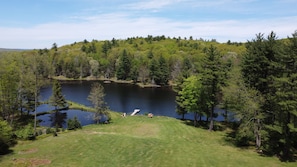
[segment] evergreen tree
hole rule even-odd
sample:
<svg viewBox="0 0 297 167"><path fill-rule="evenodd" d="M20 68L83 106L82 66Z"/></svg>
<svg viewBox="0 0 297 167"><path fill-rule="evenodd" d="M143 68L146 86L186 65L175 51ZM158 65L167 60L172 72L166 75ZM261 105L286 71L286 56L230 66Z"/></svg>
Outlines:
<svg viewBox="0 0 297 167"><path fill-rule="evenodd" d="M124 48L124 50L122 54L119 59L119 63L116 74L117 74L117 78L120 80L125 80L129 78L131 76L129 76L131 68L131 62L128 55L126 50Z"/></svg>
<svg viewBox="0 0 297 167"><path fill-rule="evenodd" d="M191 75L192 65L189 59L190 58L185 57L183 60L183 64L182 71L184 77L186 78L190 76Z"/></svg>
<svg viewBox="0 0 297 167"><path fill-rule="evenodd" d="M205 97L209 100L207 100L205 105L209 107L208 111L209 111L210 122L209 127L209 131L213 130L214 124L214 110L216 106L219 102L219 94L221 91L221 85L224 84L225 80L226 73L225 70L226 69L222 62L220 54L217 50L212 44L208 49L206 53L206 57L205 62L203 66L203 79L202 77L203 82L204 92L207 97Z"/></svg>
<svg viewBox="0 0 297 167"><path fill-rule="evenodd" d="M13 145L15 143L14 139L15 140L12 136L13 136L13 130L9 124L8 125L7 121L0 119L0 155L1 155L5 154L9 152L9 147Z"/></svg>
<svg viewBox="0 0 297 167"><path fill-rule="evenodd" d="M151 80L152 85L153 84L157 84L158 79L159 80L158 76L159 78L159 65L157 61L158 60L153 59L150 61L149 68L149 76Z"/></svg>
<svg viewBox="0 0 297 167"><path fill-rule="evenodd" d="M182 103L183 103L180 93L179 95L178 92L180 92L182 90L182 86L184 81L184 79L181 75L179 78L178 76L176 83L173 87L173 90L177 93L176 97L175 101L176 103L176 113L177 111L178 115L182 115L182 120L184 120L184 117L187 112L185 108Z"/></svg>
<svg viewBox="0 0 297 167"><path fill-rule="evenodd" d="M131 78L135 84L137 82L139 74L138 70L139 72L139 70L138 66L134 65L132 68L130 76L131 76Z"/></svg>
<svg viewBox="0 0 297 167"><path fill-rule="evenodd" d="M151 59L154 57L152 50L153 49L150 49L147 55L148 58Z"/></svg>
<svg viewBox="0 0 297 167"><path fill-rule="evenodd" d="M49 103L57 109L67 107L67 103L64 96L62 94L62 89L60 83L56 80L54 80L53 83L52 90L52 94L49 100Z"/></svg>
<svg viewBox="0 0 297 167"><path fill-rule="evenodd" d="M297 66L296 62L297 54L297 32L295 32L292 38L289 39L289 43L286 47L285 54L282 54L281 57L277 57L277 62L279 63L281 75L275 77L273 87L275 87L275 95L273 99L275 103L273 113L273 124L267 125L269 137L268 141L269 145L268 148L275 154L279 154L283 160L292 160L294 153L294 145L296 146L297 142L293 139L297 136L297 80Z"/></svg>
<svg viewBox="0 0 297 167"><path fill-rule="evenodd" d="M296 35L293 34L293 38L290 39L288 49L284 51L285 45L281 41L276 39L275 33L271 32L265 40L262 34L257 35L255 40L252 41L247 44L247 53L243 59L242 72L247 84L261 93L264 99L264 103L261 107L261 113L265 119L263 121L267 135L264 139L265 144L264 147L268 153L279 155L284 160L292 159L294 146L296 143L292 138L296 137L296 116L297 104L295 100L297 96L296 95L297 88L296 87L297 82L296 81L296 52L297 48Z"/></svg>
<svg viewBox="0 0 297 167"><path fill-rule="evenodd" d="M102 46L102 52L103 52L106 57L108 52L111 48L112 46L112 45L109 41L104 41L104 44ZM115 46L115 43L114 44Z"/></svg>
<svg viewBox="0 0 297 167"><path fill-rule="evenodd" d="M52 48L50 48L56 52L58 49L58 47L56 43L53 43Z"/></svg>
<svg viewBox="0 0 297 167"><path fill-rule="evenodd" d="M158 64L159 66L159 74L158 72L159 76L158 77L157 76L158 80L156 80L157 84L166 85L168 84L169 76L170 72L169 67L164 57L162 55L161 57L160 55Z"/></svg>

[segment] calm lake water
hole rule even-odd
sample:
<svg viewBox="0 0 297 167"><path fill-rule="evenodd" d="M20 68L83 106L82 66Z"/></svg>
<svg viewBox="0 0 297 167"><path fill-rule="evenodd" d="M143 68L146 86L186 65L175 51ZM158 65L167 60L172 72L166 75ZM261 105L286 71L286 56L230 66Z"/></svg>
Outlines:
<svg viewBox="0 0 297 167"><path fill-rule="evenodd" d="M170 88L141 88L136 85L119 83L106 83L100 82L104 88L105 94L105 101L111 110L123 113L131 114L136 108L141 109L139 114L152 113L157 116L165 116L177 118L182 118L175 111L176 104L175 99L176 93ZM81 110L66 110L68 111L63 111L57 114L52 114L42 115L37 118L41 120L40 125L43 126L54 126L56 123L64 127L66 127L67 120L77 116L82 125L86 125L94 123L93 118L92 120L93 113L80 111ZM99 81L68 81L61 83L62 87L62 91L66 99L89 106L92 106L91 102L87 100L91 88L91 84ZM41 100L48 100L52 93L52 87L47 87L42 89L41 90ZM52 110L53 107L46 105L40 105L37 110L39 112ZM193 114L187 114L186 117L188 119L193 119Z"/></svg>

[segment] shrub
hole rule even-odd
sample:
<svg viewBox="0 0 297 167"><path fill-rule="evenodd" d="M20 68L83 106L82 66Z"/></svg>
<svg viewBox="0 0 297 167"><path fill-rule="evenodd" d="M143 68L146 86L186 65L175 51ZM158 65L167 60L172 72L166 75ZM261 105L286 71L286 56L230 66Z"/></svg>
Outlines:
<svg viewBox="0 0 297 167"><path fill-rule="evenodd" d="M82 128L81 124L77 118L76 115L73 120L74 124L74 127L77 128L81 129Z"/></svg>
<svg viewBox="0 0 297 167"><path fill-rule="evenodd" d="M43 134L42 130L38 130L37 135L38 133L38 136Z"/></svg>
<svg viewBox="0 0 297 167"><path fill-rule="evenodd" d="M75 130L79 128L80 130L82 128L81 124L77 118L76 115L73 119L72 121L72 119L68 119L67 124L68 129L67 127L67 129L70 130Z"/></svg>
<svg viewBox="0 0 297 167"><path fill-rule="evenodd" d="M56 131L53 131L53 137L59 136L58 135Z"/></svg>
<svg viewBox="0 0 297 167"><path fill-rule="evenodd" d="M15 133L18 139L27 140L33 140L35 139L34 130L32 126L33 125L28 124L30 125L27 125L22 129L16 131Z"/></svg>
<svg viewBox="0 0 297 167"><path fill-rule="evenodd" d="M46 130L46 134L48 134L52 133L52 129L51 128L47 128Z"/></svg>
<svg viewBox="0 0 297 167"><path fill-rule="evenodd" d="M2 155L8 153L9 149L9 145L8 142L3 140L1 136L0 141L0 155Z"/></svg>
<svg viewBox="0 0 297 167"><path fill-rule="evenodd" d="M0 155L3 154L7 153L9 149L9 147L13 145L15 142L12 136L13 136L12 129L8 124L7 121L4 121L0 120Z"/></svg>

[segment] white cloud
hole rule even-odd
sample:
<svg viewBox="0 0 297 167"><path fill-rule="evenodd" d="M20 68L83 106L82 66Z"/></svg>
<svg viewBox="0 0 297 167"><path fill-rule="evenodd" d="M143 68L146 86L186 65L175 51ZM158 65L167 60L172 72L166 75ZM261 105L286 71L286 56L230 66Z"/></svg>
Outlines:
<svg viewBox="0 0 297 167"><path fill-rule="evenodd" d="M111 40L113 37L117 39L125 39L129 37L153 35L163 35L173 37L187 37L192 36L196 38L216 39L221 42L225 42L230 39L232 41L245 42L252 39L259 32L267 34L274 30L281 39L291 35L297 28L297 17L278 18L262 20L236 20L206 21L186 22L188 21L176 21L168 19L156 17L144 17L132 18L125 13L115 13L113 14L105 14L84 18L80 18L78 22L63 23L57 22L39 25L27 28L10 28L0 27L0 48L50 48L54 42L61 46L86 39L90 40L94 39L103 40Z"/></svg>

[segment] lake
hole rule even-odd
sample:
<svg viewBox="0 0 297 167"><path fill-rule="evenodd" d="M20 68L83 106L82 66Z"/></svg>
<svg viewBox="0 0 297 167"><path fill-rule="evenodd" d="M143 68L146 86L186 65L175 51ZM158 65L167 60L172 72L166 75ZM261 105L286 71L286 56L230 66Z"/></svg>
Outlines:
<svg viewBox="0 0 297 167"><path fill-rule="evenodd" d="M152 113L156 116L165 116L177 118L181 118L181 116L176 113L175 110L176 105L175 100L176 93L172 89L168 87L148 88L141 88L138 86L133 84L117 83L112 82L110 83L104 83L100 81L65 81L61 82L62 92L66 99L89 106L92 106L91 102L87 100L91 88L91 84L95 82L100 82L104 88L105 94L105 101L111 110L118 112L130 114L136 109L140 109L140 114ZM83 126L94 123L92 119L93 113L80 111L81 110L69 110L58 113L61 115L50 114L42 115L37 118L41 120L40 125L43 126L53 126L57 123L62 126L65 127L68 119L72 118L76 115ZM42 88L41 91L41 100L43 101L48 100L52 93L51 86L50 87ZM37 112L48 111L53 109L53 107L46 105L42 105L38 107ZM193 119L193 114L188 114L184 117L187 119Z"/></svg>

